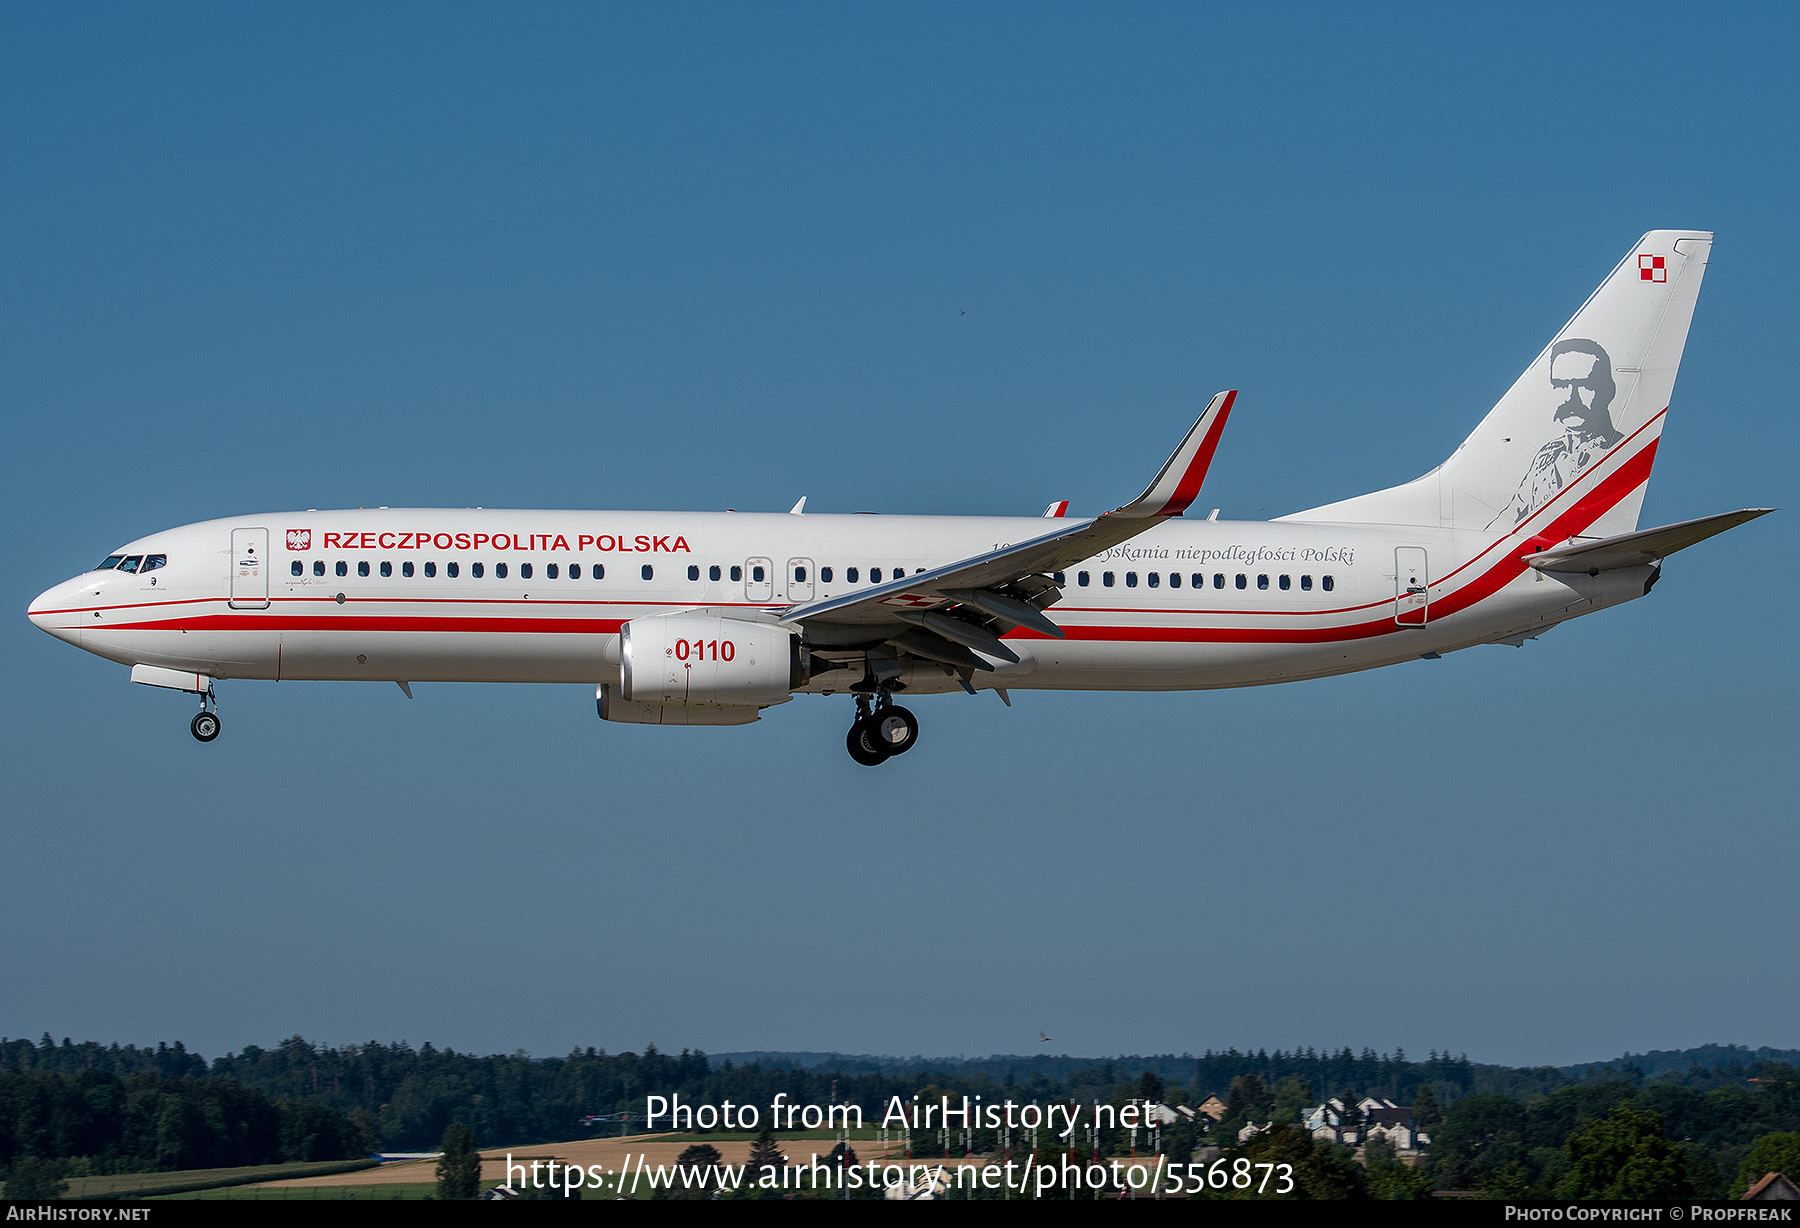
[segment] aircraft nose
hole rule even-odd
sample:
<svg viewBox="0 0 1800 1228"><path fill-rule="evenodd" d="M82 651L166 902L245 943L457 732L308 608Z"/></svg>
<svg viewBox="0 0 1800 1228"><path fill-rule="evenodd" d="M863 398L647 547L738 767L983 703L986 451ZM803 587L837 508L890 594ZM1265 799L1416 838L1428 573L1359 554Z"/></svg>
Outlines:
<svg viewBox="0 0 1800 1228"><path fill-rule="evenodd" d="M47 590L32 601L28 608L27 617L36 626L57 638L73 643L78 641L81 627L78 614L73 610L82 604L79 599L83 586L82 578L78 577L63 582Z"/></svg>

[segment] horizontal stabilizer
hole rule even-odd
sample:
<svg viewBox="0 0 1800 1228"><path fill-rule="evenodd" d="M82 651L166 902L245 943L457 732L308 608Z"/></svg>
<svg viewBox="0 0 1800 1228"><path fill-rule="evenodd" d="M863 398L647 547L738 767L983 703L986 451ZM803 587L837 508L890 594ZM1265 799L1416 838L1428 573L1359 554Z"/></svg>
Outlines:
<svg viewBox="0 0 1800 1228"><path fill-rule="evenodd" d="M1579 542L1524 557L1524 561L1541 571L1590 574L1654 563L1673 553L1773 511L1769 508L1741 510L1592 541Z"/></svg>

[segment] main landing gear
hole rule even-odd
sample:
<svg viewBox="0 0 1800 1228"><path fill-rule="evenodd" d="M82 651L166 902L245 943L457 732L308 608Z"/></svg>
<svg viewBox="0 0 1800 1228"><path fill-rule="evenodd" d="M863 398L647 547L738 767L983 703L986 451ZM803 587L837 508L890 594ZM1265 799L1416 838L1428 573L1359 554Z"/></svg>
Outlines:
<svg viewBox="0 0 1800 1228"><path fill-rule="evenodd" d="M879 694L873 705L867 695L856 695L856 719L847 735L846 742L848 751L853 760L864 766L876 766L893 756L909 751L917 741L920 723L908 709L893 704L891 693L884 689Z"/></svg>
<svg viewBox="0 0 1800 1228"><path fill-rule="evenodd" d="M221 727L221 722L216 710L216 698L210 688L200 693L201 710L191 721L190 728L194 738L203 743L209 743L218 737Z"/></svg>

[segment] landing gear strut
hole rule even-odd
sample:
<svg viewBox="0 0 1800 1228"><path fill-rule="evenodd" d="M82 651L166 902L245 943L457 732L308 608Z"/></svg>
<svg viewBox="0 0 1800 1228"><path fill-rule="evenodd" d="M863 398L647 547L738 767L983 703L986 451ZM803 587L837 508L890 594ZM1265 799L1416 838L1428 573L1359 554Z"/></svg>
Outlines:
<svg viewBox="0 0 1800 1228"><path fill-rule="evenodd" d="M853 760L864 766L876 766L893 756L909 751L917 741L920 724L910 711L893 703L891 692L883 688L872 705L867 695L856 695L856 718L846 737L847 748Z"/></svg>
<svg viewBox="0 0 1800 1228"><path fill-rule="evenodd" d="M200 694L201 710L190 723L191 732L198 741L208 743L217 738L221 728L221 722L216 710L216 698L210 688Z"/></svg>

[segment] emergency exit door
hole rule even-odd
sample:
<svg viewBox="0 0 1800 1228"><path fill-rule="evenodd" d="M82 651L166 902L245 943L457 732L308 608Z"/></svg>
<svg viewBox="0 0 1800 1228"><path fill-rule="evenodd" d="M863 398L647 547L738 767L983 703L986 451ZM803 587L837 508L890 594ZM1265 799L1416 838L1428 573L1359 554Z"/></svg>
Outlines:
<svg viewBox="0 0 1800 1228"><path fill-rule="evenodd" d="M267 528L237 528L231 532L230 585L229 607L236 609L263 609L269 606L269 571L268 546L269 534Z"/></svg>
<svg viewBox="0 0 1800 1228"><path fill-rule="evenodd" d="M1425 626L1429 619L1429 578L1427 550L1419 547L1397 547L1396 552L1396 573L1395 622L1402 626Z"/></svg>
<svg viewBox="0 0 1800 1228"><path fill-rule="evenodd" d="M746 560L744 567L745 597L747 601L755 603L764 603L773 601L774 587L774 568L771 560L767 558L751 558Z"/></svg>
<svg viewBox="0 0 1800 1228"><path fill-rule="evenodd" d="M812 601L814 591L813 562L808 558L790 558L787 563L786 574L786 595L790 602Z"/></svg>

